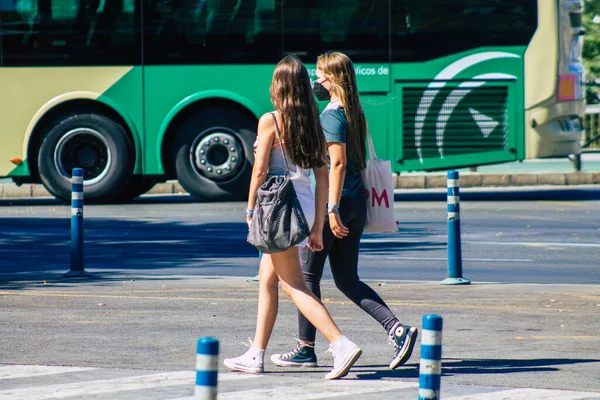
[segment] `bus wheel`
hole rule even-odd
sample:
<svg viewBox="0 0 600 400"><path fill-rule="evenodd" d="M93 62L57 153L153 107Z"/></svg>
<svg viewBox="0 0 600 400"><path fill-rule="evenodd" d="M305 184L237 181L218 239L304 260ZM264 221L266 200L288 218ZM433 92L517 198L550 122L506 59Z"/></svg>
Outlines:
<svg viewBox="0 0 600 400"><path fill-rule="evenodd" d="M133 173L134 159L131 142L122 126L111 119L102 115L89 113L66 115L52 124L41 145L38 158L38 165L41 179L47 190L57 197L65 201L70 199L72 169L78 167L84 169L84 190L86 202L101 203L110 202L118 198L130 182Z"/></svg>
<svg viewBox="0 0 600 400"><path fill-rule="evenodd" d="M253 146L256 136L255 132L257 124L256 120L239 112L225 108L209 108L193 115L184 122L177 134L174 147L177 178L184 189L198 199L210 201L228 201L243 200L247 198L252 166L254 161Z"/></svg>

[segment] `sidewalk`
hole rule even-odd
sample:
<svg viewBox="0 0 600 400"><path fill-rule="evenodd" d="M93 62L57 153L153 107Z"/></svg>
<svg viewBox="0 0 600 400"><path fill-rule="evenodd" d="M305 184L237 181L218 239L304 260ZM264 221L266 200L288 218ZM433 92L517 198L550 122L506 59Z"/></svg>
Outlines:
<svg viewBox="0 0 600 400"><path fill-rule="evenodd" d="M461 188L518 188L544 186L560 187L582 185L600 185L600 153L582 154L582 170L578 172L574 171L571 161L565 158L559 159L541 159L507 163L478 167L475 172L465 169L459 169ZM446 172L412 172L395 175L395 189L427 189L446 188ZM53 196L40 184L25 184L19 187L7 179L0 179L0 199L52 198ZM183 195L188 194L177 181L170 181L156 185L145 195Z"/></svg>

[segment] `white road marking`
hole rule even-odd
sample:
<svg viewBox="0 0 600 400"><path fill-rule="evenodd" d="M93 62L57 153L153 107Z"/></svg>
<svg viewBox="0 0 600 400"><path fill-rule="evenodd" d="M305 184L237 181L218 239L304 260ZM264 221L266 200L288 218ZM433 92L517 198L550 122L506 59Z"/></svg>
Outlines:
<svg viewBox="0 0 600 400"><path fill-rule="evenodd" d="M397 243L408 244L412 243L417 244L421 244L426 237L426 239L435 238L447 238L447 235L429 235L425 237L415 236L416 237L420 237L420 239L416 239L410 240L406 238L408 237L397 235L392 236L378 237L377 238L371 237L365 237L361 238L361 243L377 243L386 244ZM411 237L414 235L410 235Z"/></svg>
<svg viewBox="0 0 600 400"><path fill-rule="evenodd" d="M79 396L89 396L126 391L146 390L161 387L188 386L192 394L195 381L195 371L179 371L100 380L85 381L85 374L72 379L78 379L76 383L55 384L0 390L0 400L21 399L19 400L36 400L65 398ZM260 388L219 393L219 400L241 399L248 400L269 398L271 400L286 400L290 398L301 398L307 400L327 399L342 396L359 396L363 394L388 392L397 394L400 389L410 391L418 388L418 383L392 380L358 380L347 379L335 381L325 381L295 384L291 383L269 388ZM576 391L541 389L486 388L486 390L498 390L494 392L478 393L444 398L448 400L571 400L598 399L600 393ZM73 372L83 372L97 368L9 365L0 367L0 378L5 379L32 377ZM277 379L263 375L236 373L218 374L219 382L249 379L261 379L263 385L267 382L277 383ZM193 395L170 400L196 400Z"/></svg>
<svg viewBox="0 0 600 400"><path fill-rule="evenodd" d="M600 247L600 243L580 243L570 242L566 243L548 242L513 242L491 241L462 241L463 244L474 244L497 245L502 245L525 246L534 246L538 247L555 246L580 247Z"/></svg>
<svg viewBox="0 0 600 400"><path fill-rule="evenodd" d="M596 398L600 397L600 393L586 392L580 392L556 390L536 389L510 389L495 392L449 397L445 398L445 400L528 400L532 399L541 400L579 400Z"/></svg>
<svg viewBox="0 0 600 400"><path fill-rule="evenodd" d="M440 261L447 261L447 257L399 257L385 256L370 254L361 254L360 257L384 259L397 260L417 260ZM498 259L476 258L462 258L463 261L474 261L497 262L532 262L534 259Z"/></svg>
<svg viewBox="0 0 600 400"><path fill-rule="evenodd" d="M240 399L249 400L262 400L266 398L270 400L287 400L293 398L301 398L304 400L314 400L345 396L357 396L361 394L384 392L394 390L412 388L417 388L419 384L410 382L398 382L382 380L338 380L334 381L325 381L295 386L287 385L270 388L266 388L243 390L232 392L219 393L219 400L236 400Z"/></svg>
<svg viewBox="0 0 600 400"><path fill-rule="evenodd" d="M0 236L12 236L21 238L22 237L29 237L38 236L42 237L47 236L52 236L53 237L58 235L55 233L50 232L28 231L17 231L11 230L13 231L5 231L0 234Z"/></svg>
<svg viewBox="0 0 600 400"><path fill-rule="evenodd" d="M0 380L32 377L65 373L85 371L94 370L95 368L64 367L29 365L9 365L9 366L0 366Z"/></svg>
<svg viewBox="0 0 600 400"><path fill-rule="evenodd" d="M90 243L102 245L113 245L134 244L145 244L143 245L152 244L178 244L189 243L195 239L184 239L182 240L127 240L113 241L93 240L89 240L86 242Z"/></svg>
<svg viewBox="0 0 600 400"><path fill-rule="evenodd" d="M64 384L59 384L3 390L0 391L0 400L16 399L23 400L35 400L52 399L79 396L88 396L123 391L127 391L149 389L161 387L179 386L188 385L193 388L196 372L194 371L180 371L138 376L100 380L86 381Z"/></svg>
<svg viewBox="0 0 600 400"><path fill-rule="evenodd" d="M44 252L47 250L39 248L41 249L0 249L0 253L28 253L26 254L33 253L37 253Z"/></svg>
<svg viewBox="0 0 600 400"><path fill-rule="evenodd" d="M464 239L460 242L464 244L485 245L502 245L525 246L536 246L540 247L549 246L560 246L583 247L600 247L600 243L588 243L566 242L561 243L557 242L517 242L495 241L480 241L464 240ZM361 243L377 243L386 244L401 243L406 245L415 244L421 244L423 240L409 240L405 237L397 237L365 238L361 238ZM426 239L447 237L446 235L429 235L425 237ZM445 242L440 242L439 245L445 245Z"/></svg>

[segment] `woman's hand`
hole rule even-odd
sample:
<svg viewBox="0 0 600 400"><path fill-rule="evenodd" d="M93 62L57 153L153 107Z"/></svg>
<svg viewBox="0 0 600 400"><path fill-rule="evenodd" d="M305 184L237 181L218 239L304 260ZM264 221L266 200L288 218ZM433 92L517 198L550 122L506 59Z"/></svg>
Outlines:
<svg viewBox="0 0 600 400"><path fill-rule="evenodd" d="M311 230L311 232L309 236L308 241L307 247L313 252L317 252L323 250L323 245L322 230Z"/></svg>
<svg viewBox="0 0 600 400"><path fill-rule="evenodd" d="M332 213L334 212L328 214L329 220L329 224L332 232L335 237L341 239L347 236L349 232L349 230L341 221L340 217L338 213Z"/></svg>
<svg viewBox="0 0 600 400"><path fill-rule="evenodd" d="M251 227L252 221L254 213L254 211L253 207L247 207L246 212L246 222L248 226L249 230Z"/></svg>

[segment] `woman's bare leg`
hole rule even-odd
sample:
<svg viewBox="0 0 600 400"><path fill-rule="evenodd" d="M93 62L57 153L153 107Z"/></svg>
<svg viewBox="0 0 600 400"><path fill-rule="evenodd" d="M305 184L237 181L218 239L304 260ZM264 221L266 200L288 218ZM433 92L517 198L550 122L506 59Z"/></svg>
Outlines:
<svg viewBox="0 0 600 400"><path fill-rule="evenodd" d="M278 309L278 278L274 271L271 258L267 255L263 255L260 265L259 274L259 294L256 329L254 339L250 348L245 353L238 357L224 359L224 364L228 367L235 370L251 373L262 373L264 370L264 353L273 329Z"/></svg>
<svg viewBox="0 0 600 400"><path fill-rule="evenodd" d="M335 342L342 337L342 333L336 325L327 310L321 302L307 287L300 266L298 247L293 247L285 251L277 253L271 254L272 263L274 270L278 277L285 292L293 301L299 310L325 337L331 343Z"/></svg>
<svg viewBox="0 0 600 400"><path fill-rule="evenodd" d="M268 343L276 320L278 309L278 286L279 280L274 270L271 255L267 254L263 254L260 265L259 274L259 290L258 303L257 320L255 334L253 342L253 346L262 350L266 349Z"/></svg>

